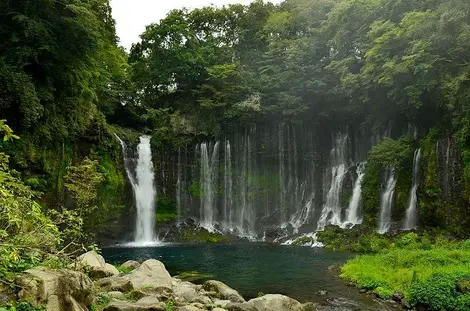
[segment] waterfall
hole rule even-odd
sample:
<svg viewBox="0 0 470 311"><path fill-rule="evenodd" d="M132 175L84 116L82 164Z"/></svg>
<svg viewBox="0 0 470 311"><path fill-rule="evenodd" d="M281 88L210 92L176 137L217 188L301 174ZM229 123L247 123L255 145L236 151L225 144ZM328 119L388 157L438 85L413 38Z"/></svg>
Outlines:
<svg viewBox="0 0 470 311"><path fill-rule="evenodd" d="M182 193L181 188L182 190L182 173L181 152L181 148L178 148L178 154L177 173L176 192L177 213L178 221L182 220L181 219L181 208L182 202L181 197Z"/></svg>
<svg viewBox="0 0 470 311"><path fill-rule="evenodd" d="M226 140L225 146L224 167L224 216L225 224L227 228L232 229L233 225L232 220L232 210L233 199L232 192L233 182L232 177L231 148L230 141Z"/></svg>
<svg viewBox="0 0 470 311"><path fill-rule="evenodd" d="M349 224L356 225L362 223L362 217L360 213L360 209L361 197L362 190L361 185L364 175L365 162L363 162L358 164L356 168L357 178L354 184L353 192L348 208L346 212L346 219L343 225L344 228Z"/></svg>
<svg viewBox="0 0 470 311"><path fill-rule="evenodd" d="M284 144L283 125L281 124L279 125L278 136L278 149L279 171L279 199L280 221L281 225L286 222L285 221L286 219L284 201L284 193L285 189L284 184Z"/></svg>
<svg viewBox="0 0 470 311"><path fill-rule="evenodd" d="M156 192L154 182L154 176L150 141L151 137L147 136L142 136L140 139L140 143L137 148L138 152L138 158L136 170L136 187L134 188L137 208L137 219L136 226L135 243L144 245L155 242L154 225L156 220L155 217L155 204Z"/></svg>
<svg viewBox="0 0 470 311"><path fill-rule="evenodd" d="M201 211L200 209L201 217L201 225L212 232L214 229L214 210L216 210L216 204L217 183L218 171L219 149L219 142L216 142L213 148L211 155L209 157L209 152L207 143L202 143L200 147L201 157L200 179L201 189Z"/></svg>
<svg viewBox="0 0 470 311"><path fill-rule="evenodd" d="M136 181L134 176L131 171L131 160L128 158L127 153L127 146L124 141L122 141L118 135L114 134L115 136L118 140L121 146L122 153L124 164L125 171L129 181L130 182L134 192L135 192L136 185Z"/></svg>
<svg viewBox="0 0 470 311"><path fill-rule="evenodd" d="M333 147L330 154L331 169L331 182L329 190L326 196L326 201L323 207L320 218L317 225L317 230L323 230L326 225L330 224L337 225L341 225L341 212L342 208L341 203L341 196L345 177L347 172L346 163L346 151L348 136L340 133L336 137Z"/></svg>
<svg viewBox="0 0 470 311"><path fill-rule="evenodd" d="M134 242L128 244L134 246L151 246L159 243L155 235L155 230L154 226L156 219L155 203L156 195L156 191L154 183L154 176L150 140L151 136L141 136L137 151L138 156L134 175L131 170L131 161L127 156L127 145L116 135L115 135L121 144L124 162L125 170L134 192L137 211L135 235Z"/></svg>
<svg viewBox="0 0 470 311"><path fill-rule="evenodd" d="M410 192L409 205L407 210L403 228L405 230L411 230L416 228L417 222L417 189L419 186L420 179L419 172L419 167L421 155L421 149L417 149L414 154L413 167L413 174L412 187Z"/></svg>
<svg viewBox="0 0 470 311"><path fill-rule="evenodd" d="M309 221L314 207L313 205L314 201L314 194L313 192L311 196L309 199L303 207L303 208L299 210L295 213L292 216L289 222L294 229L294 233L298 233L299 229Z"/></svg>
<svg viewBox="0 0 470 311"><path fill-rule="evenodd" d="M386 183L386 187L381 194L380 210L379 227L379 233L385 233L389 231L391 226L391 213L392 207L395 191L396 181L397 183L394 168L389 167L387 170L385 176L387 181Z"/></svg>

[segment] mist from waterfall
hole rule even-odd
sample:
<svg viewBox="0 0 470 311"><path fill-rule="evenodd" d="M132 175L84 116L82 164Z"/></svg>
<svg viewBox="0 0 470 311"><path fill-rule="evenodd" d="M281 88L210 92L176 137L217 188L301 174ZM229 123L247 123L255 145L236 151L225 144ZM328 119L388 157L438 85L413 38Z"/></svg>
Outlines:
<svg viewBox="0 0 470 311"><path fill-rule="evenodd" d="M391 214L394 197L396 184L397 180L394 168L390 167L386 170L385 178L386 182L386 188L382 191L381 195L380 206L379 229L379 233L383 234L389 231L391 227Z"/></svg>
<svg viewBox="0 0 470 311"><path fill-rule="evenodd" d="M417 149L414 154L413 165L413 176L412 187L410 193L409 201L409 205L407 209L404 223L403 228L405 230L411 230L417 228L417 190L420 184L420 179L419 168L421 156L421 149Z"/></svg>

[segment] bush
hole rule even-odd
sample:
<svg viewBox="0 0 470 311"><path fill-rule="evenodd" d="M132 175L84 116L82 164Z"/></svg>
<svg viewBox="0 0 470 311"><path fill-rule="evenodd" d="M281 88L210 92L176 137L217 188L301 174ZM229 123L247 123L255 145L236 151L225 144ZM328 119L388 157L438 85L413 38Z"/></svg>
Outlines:
<svg viewBox="0 0 470 311"><path fill-rule="evenodd" d="M430 245L429 237L420 237L413 233L408 233L398 237L395 245L391 244L389 249L383 253L364 255L359 256L347 262L342 268L341 277L357 283L358 287L373 291L386 300L391 297L396 290L405 294L405 298L412 307L421 304L429 306L433 310L470 310L466 308L470 299L463 294L458 293L456 289L457 280L470 277L470 250L464 249L468 242L453 243L449 242L443 243L444 239L438 237L439 245Z"/></svg>
<svg viewBox="0 0 470 311"><path fill-rule="evenodd" d="M459 299L459 294L456 291L456 281L461 278L470 276L470 270L466 273L459 272L450 274L444 273L438 273L433 275L429 278L422 281L417 281L412 283L409 290L409 301L411 305L423 304L429 306L431 310L441 311L442 310L456 310L459 305L459 301L460 299L460 308L470 301L466 298ZM461 309L465 311L470 309Z"/></svg>

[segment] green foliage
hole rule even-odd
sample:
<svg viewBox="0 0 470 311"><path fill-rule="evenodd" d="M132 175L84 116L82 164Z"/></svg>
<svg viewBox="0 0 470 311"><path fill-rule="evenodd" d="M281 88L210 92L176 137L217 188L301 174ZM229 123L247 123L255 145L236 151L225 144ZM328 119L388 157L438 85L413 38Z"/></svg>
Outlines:
<svg viewBox="0 0 470 311"><path fill-rule="evenodd" d="M177 220L178 215L177 214L177 210L176 203L171 197L165 196L158 196L157 207L156 222L159 223L166 223L171 222L175 220Z"/></svg>
<svg viewBox="0 0 470 311"><path fill-rule="evenodd" d="M1 307L0 305L0 311L44 311L47 309L44 307L35 307L30 304L26 302L18 302L14 305L8 305L4 307Z"/></svg>
<svg viewBox="0 0 470 311"><path fill-rule="evenodd" d="M165 311L173 311L175 306L174 302L170 300L171 301L167 301L166 304L166 306Z"/></svg>
<svg viewBox="0 0 470 311"><path fill-rule="evenodd" d="M392 168L397 176L397 208L404 210L406 207L411 178L410 174L412 165L413 153L411 146L411 139L408 137L403 137L397 140L389 138L384 138L381 143L373 147L368 156L365 168L365 175L362 184L362 193L364 205L365 216L368 221L375 219L380 205L380 192L383 174L386 169Z"/></svg>
<svg viewBox="0 0 470 311"><path fill-rule="evenodd" d="M123 267L121 264L120 266L116 266L117 270L122 273L124 274L128 274L135 269L132 268L130 267Z"/></svg>
<svg viewBox="0 0 470 311"><path fill-rule="evenodd" d="M342 277L356 283L361 288L372 290L385 299L389 299L395 291L403 292L407 301L412 307L421 304L429 306L433 310L461 310L468 301L467 294L463 294L456 291L456 283L463 278L468 278L470 274L470 252L465 248L468 242L451 242L447 239L440 237L419 236L414 233L407 233L396 239L396 243L390 245L389 249L374 255L361 255L347 262L342 269Z"/></svg>
<svg viewBox="0 0 470 311"><path fill-rule="evenodd" d="M97 208L94 204L97 197L97 193L98 185L102 183L104 179L103 174L98 169L98 161L86 158L77 166L72 166L68 168L67 174L64 178L66 188L71 192L73 197L76 201L78 210L81 215L94 209Z"/></svg>

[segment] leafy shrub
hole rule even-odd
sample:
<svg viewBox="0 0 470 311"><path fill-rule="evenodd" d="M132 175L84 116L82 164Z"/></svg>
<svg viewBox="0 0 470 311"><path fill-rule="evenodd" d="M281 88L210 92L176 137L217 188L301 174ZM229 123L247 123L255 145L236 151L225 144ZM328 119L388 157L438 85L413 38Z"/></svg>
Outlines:
<svg viewBox="0 0 470 311"><path fill-rule="evenodd" d="M470 271L466 273L455 273L451 274L443 273L434 274L429 278L422 281L413 282L410 287L409 292L409 301L411 305L424 304L428 306L433 310L439 311L440 310L455 310L459 303L459 299L455 284L456 284L457 279L470 276ZM468 302L465 297L460 301L461 307Z"/></svg>

